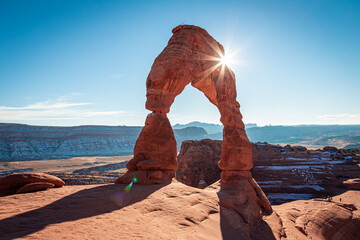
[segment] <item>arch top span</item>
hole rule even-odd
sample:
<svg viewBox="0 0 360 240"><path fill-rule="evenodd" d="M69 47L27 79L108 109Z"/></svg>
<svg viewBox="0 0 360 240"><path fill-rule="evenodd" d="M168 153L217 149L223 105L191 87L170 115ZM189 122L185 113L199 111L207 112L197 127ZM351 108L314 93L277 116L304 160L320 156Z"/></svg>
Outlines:
<svg viewBox="0 0 360 240"><path fill-rule="evenodd" d="M224 47L208 34L207 31L199 27L191 25L180 25L173 29L173 35L170 39L168 44L155 60L149 74L146 82L147 90L147 96L146 107L148 110L168 113L176 96L180 94L189 83L196 88L203 92L210 102L217 106L221 102L225 101L230 102L236 102L236 95L235 76L231 69L227 66L220 63L221 57L225 55Z"/></svg>
<svg viewBox="0 0 360 240"><path fill-rule="evenodd" d="M200 90L219 110L221 117L220 121L224 124L222 154L218 165L222 171L222 181L230 182L240 178L252 176L249 171L253 167L251 145L245 132L241 114L239 109L240 105L236 100L236 86L235 76L230 67L220 63L221 57L225 55L223 46L207 33L207 31L199 27L191 25L179 25L172 30L173 34L164 50L158 56L155 60L146 81L146 108L151 111L146 120L145 125L136 143L134 150L134 158L127 163L128 173L118 179L117 182L129 182L135 175L140 183L164 183L174 176L173 172L177 167L176 155L177 151L175 138L169 121L166 115L170 110L176 96L180 94L188 84Z"/></svg>

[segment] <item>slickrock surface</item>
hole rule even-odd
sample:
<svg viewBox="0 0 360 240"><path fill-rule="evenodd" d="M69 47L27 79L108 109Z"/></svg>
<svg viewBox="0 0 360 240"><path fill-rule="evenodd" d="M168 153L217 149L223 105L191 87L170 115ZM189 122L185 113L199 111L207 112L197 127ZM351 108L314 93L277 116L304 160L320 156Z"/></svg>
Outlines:
<svg viewBox="0 0 360 240"><path fill-rule="evenodd" d="M146 120L145 126L141 132L134 149L134 157L127 165L129 172L117 180L118 183L130 183L135 176L143 184L156 182L161 183L169 182L174 175L169 172L177 169L176 156L176 142L167 115L174 100L185 88L189 84L202 91L205 95L218 109L221 116L220 120L223 124L223 142L219 166L222 171L222 181L230 183L243 176L252 174L242 172L251 170L253 165L251 145L244 130L245 127L239 109L240 105L236 100L236 83L234 74L229 67L220 63L221 59L225 54L223 46L212 37L202 28L190 25L181 25L173 29L173 35L165 48L154 61L146 82L147 94L146 108L151 111ZM148 169L144 169L138 165L143 161L150 161L156 162Z"/></svg>
<svg viewBox="0 0 360 240"><path fill-rule="evenodd" d="M276 212L255 220L258 224L250 227L243 223L252 219L251 211L245 211L245 215L241 216L233 210L219 204L219 182L204 189L193 188L175 181L167 185L133 185L129 192L124 190L126 185L118 184L67 186L46 191L0 197L0 239L65 239L156 239L207 239L257 239L261 240L274 239L317 239L326 230L342 229L342 238L333 238L337 240L343 239L350 240L360 232L357 223L359 211L338 206L341 204L353 204L359 209L360 191L349 191L341 195L333 197L332 201L337 203L312 201L296 201L274 207ZM305 227L306 237L292 220L300 218L319 221L325 225L312 224ZM330 215L322 214L317 218L313 213L323 210L329 211ZM325 223L324 220L337 220L346 218L344 222L337 221Z"/></svg>
<svg viewBox="0 0 360 240"><path fill-rule="evenodd" d="M80 186L67 186L49 191L13 195L0 198L0 239L13 239L17 238L28 239L176 239L234 239L234 237L242 237L242 239L249 239L257 229L265 229L260 239L273 239L273 234L268 225L263 219L253 212L254 208L260 210L255 203L247 204L243 217L227 206L219 206L219 186L215 185L204 190L190 187L175 181L167 185L135 185L128 191L124 190L127 185L119 184ZM272 223L275 227L279 227L280 220L277 216L273 215L277 222ZM244 200L252 195L246 194L241 194ZM225 191L221 193L224 197L229 193Z"/></svg>
<svg viewBox="0 0 360 240"><path fill-rule="evenodd" d="M259 184L273 204L277 204L299 199L309 199L315 197L327 197L349 189L357 189L360 180L356 179L360 174L360 157L350 151L331 148L326 148L323 150L308 150L304 147L298 146L293 147L289 146L281 147L281 146L262 143L253 144L253 153L254 167L252 171L253 177ZM183 142L182 148L178 156L179 168L176 173L177 180L194 187L198 187L199 182L202 181L202 186L211 184L220 179L220 173L217 164L220 155L221 147L221 141L208 140L188 141Z"/></svg>
<svg viewBox="0 0 360 240"><path fill-rule="evenodd" d="M304 239L325 240L329 239L334 240L360 240L360 191L349 191L328 200L316 199L306 201L302 200L287 203L274 207L275 211L278 213L282 220L285 232L289 239L294 239L299 240Z"/></svg>

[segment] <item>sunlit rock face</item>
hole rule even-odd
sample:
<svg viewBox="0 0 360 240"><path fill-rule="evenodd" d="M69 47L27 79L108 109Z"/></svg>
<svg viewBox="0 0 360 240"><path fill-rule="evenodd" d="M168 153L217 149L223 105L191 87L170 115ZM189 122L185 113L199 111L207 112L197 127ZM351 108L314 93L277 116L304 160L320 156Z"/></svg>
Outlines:
<svg viewBox="0 0 360 240"><path fill-rule="evenodd" d="M153 112L148 115L146 120L145 125L141 132L134 149L134 157L127 165L128 170L136 170L141 168L141 163L145 161L152 160L157 165L149 169L173 170L177 170L177 163L176 159L177 151L176 142L172 128L168 119L165 114L161 114L157 112Z"/></svg>
<svg viewBox="0 0 360 240"><path fill-rule="evenodd" d="M169 111L175 97L183 91L186 85L190 84L204 93L211 103L217 106L221 115L220 121L224 124L221 159L218 164L222 172L223 182L230 182L237 179L237 175L249 177L249 170L253 167L251 146L246 134L239 109L240 105L236 100L236 87L234 74L228 66L221 63L221 58L225 55L223 46L214 39L202 28L189 25L181 25L173 29L173 35L166 47L154 61L146 82L147 92L146 108L151 111L147 119L146 124L139 136L134 151L134 158L129 161L127 167L132 173L119 178L116 182L131 182L131 178L137 175L134 172L145 169L139 169L141 162L150 160L156 162L150 170L165 171L171 171L177 169L176 156L176 142L173 136L171 127L166 115ZM161 177L154 182L162 183L167 180ZM149 179L140 179L139 183L147 183Z"/></svg>
<svg viewBox="0 0 360 240"><path fill-rule="evenodd" d="M333 200L326 201L319 199L312 199L314 200L302 201L297 201L281 205L276 208L276 212L280 215L283 223L282 225L288 238L286 239L312 239L353 240L360 239L360 218L357 203L352 204L348 204L337 201L331 201Z"/></svg>

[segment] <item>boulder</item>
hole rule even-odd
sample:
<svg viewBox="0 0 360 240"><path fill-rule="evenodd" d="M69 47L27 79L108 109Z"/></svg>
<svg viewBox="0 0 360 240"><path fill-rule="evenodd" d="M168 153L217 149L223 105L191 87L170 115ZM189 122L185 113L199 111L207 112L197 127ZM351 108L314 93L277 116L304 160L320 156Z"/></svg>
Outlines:
<svg viewBox="0 0 360 240"><path fill-rule="evenodd" d="M55 187L61 187L65 185L65 182L59 178L55 176L43 173L14 173L0 178L0 194L4 195L8 194L12 194L14 193L20 188L28 184L33 183L37 183L44 182L54 184Z"/></svg>
<svg viewBox="0 0 360 240"><path fill-rule="evenodd" d="M339 150L335 147L329 146L325 146L324 148L323 146L323 151L334 152L338 152Z"/></svg>

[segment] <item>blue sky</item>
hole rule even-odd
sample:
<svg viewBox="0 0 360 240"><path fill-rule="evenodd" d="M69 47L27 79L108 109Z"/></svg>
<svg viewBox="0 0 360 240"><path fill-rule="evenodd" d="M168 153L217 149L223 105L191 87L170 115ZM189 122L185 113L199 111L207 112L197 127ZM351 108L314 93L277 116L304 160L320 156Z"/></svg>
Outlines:
<svg viewBox="0 0 360 240"><path fill-rule="evenodd" d="M145 109L146 77L156 56L163 50L172 34L171 29L181 24L191 24L205 28L215 39L225 46L228 53L236 52L237 64L231 65L237 80L238 99L245 123L256 123L260 125L329 124L360 124L360 1L158 1L35 1L0 0L0 122L8 122L62 126L92 124L117 125L143 125L146 115L150 112ZM189 86L176 98L168 116L172 124L196 121L219 123L220 116L216 108L197 90Z"/></svg>

